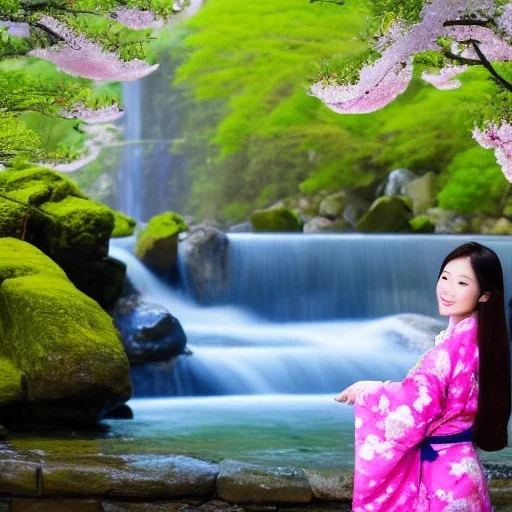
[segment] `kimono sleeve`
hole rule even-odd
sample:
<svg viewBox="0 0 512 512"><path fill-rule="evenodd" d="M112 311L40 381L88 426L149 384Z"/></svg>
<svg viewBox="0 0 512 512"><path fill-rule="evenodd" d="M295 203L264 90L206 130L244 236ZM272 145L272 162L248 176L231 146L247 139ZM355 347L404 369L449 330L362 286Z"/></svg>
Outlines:
<svg viewBox="0 0 512 512"><path fill-rule="evenodd" d="M403 381L386 383L379 382L367 383L358 389L354 406L355 418L355 446L354 505L358 503L372 503L382 501L393 501L392 495L401 496L404 505L408 503L407 498L418 492L420 463L419 443L426 437L429 424L442 415L448 388L456 362L459 347L473 332L455 330L451 336L422 356Z"/></svg>

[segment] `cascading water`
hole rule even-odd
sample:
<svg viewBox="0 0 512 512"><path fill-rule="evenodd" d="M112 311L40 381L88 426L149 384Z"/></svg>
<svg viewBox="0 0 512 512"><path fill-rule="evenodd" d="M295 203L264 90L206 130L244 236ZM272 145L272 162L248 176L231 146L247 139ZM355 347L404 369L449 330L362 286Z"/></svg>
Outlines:
<svg viewBox="0 0 512 512"><path fill-rule="evenodd" d="M112 246L111 255L126 262L130 279L148 300L164 305L183 324L193 356L180 356L174 366L150 365L134 369L135 393L139 396L182 396L267 394L271 393L302 394L334 393L357 380L395 380L403 378L418 356L399 346L396 339L410 339L418 334L392 315L402 313L417 313L436 316L435 284L439 266L446 253L467 239L459 236L394 236L328 235L324 236L284 235L237 235L229 235L228 279L225 287L209 306L198 305L190 298L193 292L189 287L182 291L171 288L149 271L125 248ZM477 237L500 255L504 268L506 282L511 282L510 256L512 245L501 237Z"/></svg>

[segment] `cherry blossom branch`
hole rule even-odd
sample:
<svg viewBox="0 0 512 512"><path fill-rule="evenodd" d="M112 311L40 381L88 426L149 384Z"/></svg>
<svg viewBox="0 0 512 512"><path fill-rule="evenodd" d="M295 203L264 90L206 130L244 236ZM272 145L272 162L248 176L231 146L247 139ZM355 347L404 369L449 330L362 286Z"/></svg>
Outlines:
<svg viewBox="0 0 512 512"><path fill-rule="evenodd" d="M443 55L450 59L459 61L460 63L470 65L483 65L482 61L477 59L473 59L462 57L448 50L443 50Z"/></svg>
<svg viewBox="0 0 512 512"><path fill-rule="evenodd" d="M479 20L465 19L461 19L459 20L448 20L443 23L444 28L445 27L452 26L478 26L487 27L491 24L491 20Z"/></svg>
<svg viewBox="0 0 512 512"><path fill-rule="evenodd" d="M501 75L499 75L492 65L487 59L479 47L478 42L473 40L471 43L473 48L482 62L482 64L498 82L501 85L509 91L512 92L512 84L504 79Z"/></svg>

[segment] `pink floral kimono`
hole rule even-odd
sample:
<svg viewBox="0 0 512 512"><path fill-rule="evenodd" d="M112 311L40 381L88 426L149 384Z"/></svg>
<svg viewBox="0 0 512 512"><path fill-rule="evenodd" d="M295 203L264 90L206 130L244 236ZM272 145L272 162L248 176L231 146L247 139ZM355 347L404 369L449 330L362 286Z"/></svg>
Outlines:
<svg viewBox="0 0 512 512"><path fill-rule="evenodd" d="M460 433L472 426L477 408L478 389L477 372L478 368L477 321L472 315L436 336L435 347L422 356L402 382L367 382L358 389L355 404L355 468L352 512L457 512L492 512L486 481L472 441L429 445L430 451L435 460L422 460L420 446L426 437Z"/></svg>

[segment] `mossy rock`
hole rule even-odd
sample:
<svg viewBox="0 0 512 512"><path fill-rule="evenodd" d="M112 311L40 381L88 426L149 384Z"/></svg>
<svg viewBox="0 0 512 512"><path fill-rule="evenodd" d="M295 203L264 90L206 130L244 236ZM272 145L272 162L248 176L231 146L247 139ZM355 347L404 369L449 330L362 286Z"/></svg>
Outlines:
<svg viewBox="0 0 512 512"><path fill-rule="evenodd" d="M74 183L52 170L40 167L33 167L21 170L10 169L0 173L0 236L22 239L39 248L59 265L73 281L76 286L106 307L113 305L118 296L114 296L113 290L120 291L118 271L111 275L102 271L102 281L97 281L97 286L82 287L82 283L96 279L93 275L86 276L87 269L93 262L106 268L112 268L105 264L107 257L109 239L115 225L117 233L128 234L133 231L134 221L128 217L86 197Z"/></svg>
<svg viewBox="0 0 512 512"><path fill-rule="evenodd" d="M410 224L412 206L409 199L399 196L384 196L375 200L370 209L356 224L357 231L364 232L412 232L413 230Z"/></svg>
<svg viewBox="0 0 512 512"><path fill-rule="evenodd" d="M435 233L435 225L429 217L425 215L420 215L415 217L409 221L412 228L415 233Z"/></svg>
<svg viewBox="0 0 512 512"><path fill-rule="evenodd" d="M436 197L438 190L435 173L430 171L418 178L405 184L405 195L412 201L413 209L413 213L418 216L426 212L426 210L435 206L436 202Z"/></svg>
<svg viewBox="0 0 512 512"><path fill-rule="evenodd" d="M319 211L319 215L327 218L333 220L341 216L345 207L347 203L347 199L346 194L343 190L335 194L332 194L324 198L320 204Z"/></svg>
<svg viewBox="0 0 512 512"><path fill-rule="evenodd" d="M115 224L111 236L113 238L130 236L134 233L136 225L136 220L126 215L121 212L113 210Z"/></svg>
<svg viewBox="0 0 512 512"><path fill-rule="evenodd" d="M282 207L263 210L255 210L251 216L251 223L255 232L302 232L302 223L299 216L291 209Z"/></svg>
<svg viewBox="0 0 512 512"><path fill-rule="evenodd" d="M44 415L46 420L73 419L95 420L103 413L127 400L132 395L128 361L118 334L111 319L96 302L76 289L59 266L34 246L13 238L0 238L0 245L0 332L0 417L12 421L21 418L35 422Z"/></svg>
<svg viewBox="0 0 512 512"><path fill-rule="evenodd" d="M188 228L184 220L178 213L172 212L166 212L155 216L151 219L145 229L141 231L138 237L135 249L135 255L147 265L158 271L164 271L169 269L176 262L177 254L178 237L179 233L186 231Z"/></svg>

